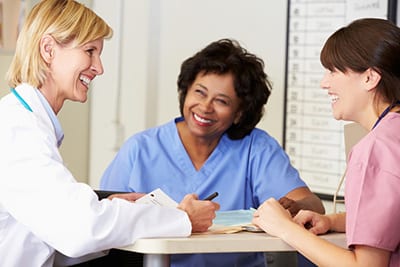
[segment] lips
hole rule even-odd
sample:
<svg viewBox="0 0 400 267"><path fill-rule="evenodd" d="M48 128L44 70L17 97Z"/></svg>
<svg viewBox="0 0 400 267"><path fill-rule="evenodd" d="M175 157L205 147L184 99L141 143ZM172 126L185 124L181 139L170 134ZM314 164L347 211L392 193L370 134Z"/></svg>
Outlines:
<svg viewBox="0 0 400 267"><path fill-rule="evenodd" d="M82 83L87 87L88 87L91 81L91 78L87 77L88 76L81 75L79 78Z"/></svg>
<svg viewBox="0 0 400 267"><path fill-rule="evenodd" d="M193 113L193 117L195 121L199 122L201 124L211 124L213 121L202 117L198 115L195 113Z"/></svg>

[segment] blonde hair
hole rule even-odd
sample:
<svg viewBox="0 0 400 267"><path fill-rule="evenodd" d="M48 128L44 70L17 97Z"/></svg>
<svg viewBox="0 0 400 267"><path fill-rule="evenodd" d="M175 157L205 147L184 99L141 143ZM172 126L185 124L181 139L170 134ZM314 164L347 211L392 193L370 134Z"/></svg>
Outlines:
<svg viewBox="0 0 400 267"><path fill-rule="evenodd" d="M48 66L41 56L40 51L40 43L42 36L49 34L60 44L68 44L72 43L74 47L78 47L88 42L102 38L107 39L111 38L113 33L111 27L101 18L91 10L83 5L72 0L43 0L35 5L27 17L24 25L22 28L17 41L15 54L7 73L6 78L10 87L15 87L21 83L27 83L35 87L40 88L43 84L48 70Z"/></svg>

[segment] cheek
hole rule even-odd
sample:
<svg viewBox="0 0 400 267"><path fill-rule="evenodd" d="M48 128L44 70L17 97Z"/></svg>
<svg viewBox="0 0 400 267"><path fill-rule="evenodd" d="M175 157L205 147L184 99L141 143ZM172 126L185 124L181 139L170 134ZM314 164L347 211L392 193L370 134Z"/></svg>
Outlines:
<svg viewBox="0 0 400 267"><path fill-rule="evenodd" d="M185 102L183 104L182 109L182 113L183 117L187 117L189 114L190 109L189 104L189 103L186 99Z"/></svg>
<svg viewBox="0 0 400 267"><path fill-rule="evenodd" d="M226 110L224 111L220 113L219 112L219 117L222 118L224 118L224 120L227 124L232 125L230 124L235 123L236 118L237 118L235 114L237 114L231 110Z"/></svg>
<svg viewBox="0 0 400 267"><path fill-rule="evenodd" d="M183 110L190 110L190 107L191 109L194 105L195 107L195 101L193 101L193 99L189 97L187 97L184 102L183 105Z"/></svg>

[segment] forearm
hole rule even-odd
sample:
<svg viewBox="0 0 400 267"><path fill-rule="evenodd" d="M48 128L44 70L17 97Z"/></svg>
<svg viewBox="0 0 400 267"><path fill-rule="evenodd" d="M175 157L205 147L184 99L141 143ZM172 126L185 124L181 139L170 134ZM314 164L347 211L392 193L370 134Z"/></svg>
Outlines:
<svg viewBox="0 0 400 267"><path fill-rule="evenodd" d="M388 266L390 259L390 251L385 250L372 247L359 245L350 250L349 249L340 247L321 238L306 230L301 226L289 220L288 226L284 225L285 232L282 233L280 237L286 242L318 266L325 267L333 267L337 266L346 267L365 267Z"/></svg>
<svg viewBox="0 0 400 267"><path fill-rule="evenodd" d="M281 238L290 245L314 263L319 266L325 266L329 267L340 266L349 266L349 263L354 263L355 261L354 253L344 248L339 247L309 232L299 225L292 223L287 227L281 227L286 229L285 233L282 234Z"/></svg>
<svg viewBox="0 0 400 267"><path fill-rule="evenodd" d="M318 213L323 214L325 213L325 209L320 199L314 194L311 194L301 199L297 200L296 201L300 208L301 209L305 210L309 210L314 211Z"/></svg>
<svg viewBox="0 0 400 267"><path fill-rule="evenodd" d="M304 210L310 210L321 214L325 214L325 210L321 200L313 193L306 187L300 187L288 193L285 197L295 202L295 205L290 204L286 207L284 206L285 208L289 208L292 214L292 216L296 214L299 210L303 209Z"/></svg>

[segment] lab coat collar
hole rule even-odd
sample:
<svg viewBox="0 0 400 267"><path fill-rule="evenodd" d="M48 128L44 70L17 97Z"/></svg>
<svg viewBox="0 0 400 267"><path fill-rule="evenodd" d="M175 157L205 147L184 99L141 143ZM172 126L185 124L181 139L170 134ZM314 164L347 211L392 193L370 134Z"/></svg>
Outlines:
<svg viewBox="0 0 400 267"><path fill-rule="evenodd" d="M47 115L47 120L51 120L50 121L54 129L58 147L60 146L64 137L64 133L62 129L61 125L56 115L50 105L46 99L38 89L26 83L22 83L16 87L17 91L25 101L32 101L28 103L32 108L34 113L36 109L41 109L41 111L37 110L41 113L44 111Z"/></svg>
<svg viewBox="0 0 400 267"><path fill-rule="evenodd" d="M64 134L60 123L55 113L51 107L47 100L40 91L41 90L36 90L36 92L51 121L55 130L56 137L57 139L57 146L60 147L62 143L64 136Z"/></svg>

